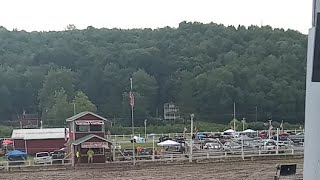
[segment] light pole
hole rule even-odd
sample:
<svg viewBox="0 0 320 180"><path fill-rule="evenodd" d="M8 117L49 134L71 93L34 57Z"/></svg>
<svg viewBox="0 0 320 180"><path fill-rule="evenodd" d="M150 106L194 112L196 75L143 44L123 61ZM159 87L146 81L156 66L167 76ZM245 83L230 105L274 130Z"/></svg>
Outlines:
<svg viewBox="0 0 320 180"><path fill-rule="evenodd" d="M145 143L147 139L146 127L147 123L147 119L144 120L145 132Z"/></svg>
<svg viewBox="0 0 320 180"><path fill-rule="evenodd" d="M154 144L155 140L155 135L157 134L151 133L153 134L149 134L149 136L152 136L152 147L153 145L152 152L152 161L156 160L155 159L155 142Z"/></svg>
<svg viewBox="0 0 320 180"><path fill-rule="evenodd" d="M276 153L277 155L279 152L279 128L277 128L277 140Z"/></svg>
<svg viewBox="0 0 320 180"><path fill-rule="evenodd" d="M133 146L132 144L133 156L133 165L137 164L136 163L135 156L135 145L134 130L134 121L133 116L134 110L133 112L134 106L134 102L133 87L133 81L131 77L130 80L130 97L131 113L132 129L132 134L133 138L132 142Z"/></svg>
<svg viewBox="0 0 320 180"><path fill-rule="evenodd" d="M242 158L244 161L244 143L243 134L241 134L241 150Z"/></svg>
<svg viewBox="0 0 320 180"><path fill-rule="evenodd" d="M191 119L191 136L190 145L190 149L189 162L192 162L193 146L193 137L192 139L193 135L193 122L194 114L192 114L190 115Z"/></svg>
<svg viewBox="0 0 320 180"><path fill-rule="evenodd" d="M246 122L244 117L242 120L242 126L244 128L242 128L244 132L245 127L245 124Z"/></svg>
<svg viewBox="0 0 320 180"><path fill-rule="evenodd" d="M234 113L233 114L233 130L236 131L236 121L235 123L236 119L236 111L235 113L236 109L236 106L234 101L234 105L233 103L234 107L233 108Z"/></svg>

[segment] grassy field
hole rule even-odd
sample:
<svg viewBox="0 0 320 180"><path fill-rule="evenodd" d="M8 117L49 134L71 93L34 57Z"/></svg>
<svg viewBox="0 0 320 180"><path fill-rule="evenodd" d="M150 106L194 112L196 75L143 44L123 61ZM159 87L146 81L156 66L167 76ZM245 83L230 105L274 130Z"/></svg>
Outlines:
<svg viewBox="0 0 320 180"><path fill-rule="evenodd" d="M139 145L143 148L151 148L153 147L153 143L152 142L149 142L145 143L135 143L135 147L138 147ZM132 143L121 143L120 146L121 144L121 149L132 149ZM157 147L157 142L155 142L155 147Z"/></svg>

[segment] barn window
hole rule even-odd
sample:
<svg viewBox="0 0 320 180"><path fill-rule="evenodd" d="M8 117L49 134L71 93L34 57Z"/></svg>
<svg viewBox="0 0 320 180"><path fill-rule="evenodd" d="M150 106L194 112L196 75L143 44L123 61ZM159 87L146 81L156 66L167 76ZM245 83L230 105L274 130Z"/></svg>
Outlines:
<svg viewBox="0 0 320 180"><path fill-rule="evenodd" d="M91 126L85 125L77 125L76 128L76 132L89 132L89 127Z"/></svg>
<svg viewBox="0 0 320 180"><path fill-rule="evenodd" d="M93 124L95 125L91 124L90 125L90 132L101 132L102 130L102 125L97 125Z"/></svg>

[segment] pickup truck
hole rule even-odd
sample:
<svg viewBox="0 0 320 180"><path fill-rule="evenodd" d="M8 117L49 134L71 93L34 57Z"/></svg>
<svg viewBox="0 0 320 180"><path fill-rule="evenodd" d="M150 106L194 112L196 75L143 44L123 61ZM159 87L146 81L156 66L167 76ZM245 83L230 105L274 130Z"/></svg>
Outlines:
<svg viewBox="0 0 320 180"><path fill-rule="evenodd" d="M50 152L39 152L38 154L37 152L34 158L34 164L51 164L52 162L52 158L49 153Z"/></svg>

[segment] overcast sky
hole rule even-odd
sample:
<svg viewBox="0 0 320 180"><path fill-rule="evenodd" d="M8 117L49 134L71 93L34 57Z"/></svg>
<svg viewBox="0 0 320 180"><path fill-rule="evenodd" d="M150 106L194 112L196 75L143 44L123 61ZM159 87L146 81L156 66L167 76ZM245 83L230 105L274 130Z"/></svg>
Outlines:
<svg viewBox="0 0 320 180"><path fill-rule="evenodd" d="M105 27L110 28L155 28L167 26L177 27L180 21L196 21L206 23L212 22L238 26L239 24L247 26L252 24L261 26L261 24L288 29L294 29L306 34L311 25L312 9L312 0L0 0L0 26L3 26L10 30L16 28L19 30L33 31L64 30L68 24L73 24L79 29L83 29L90 25L97 28Z"/></svg>

